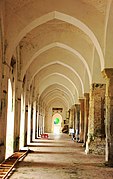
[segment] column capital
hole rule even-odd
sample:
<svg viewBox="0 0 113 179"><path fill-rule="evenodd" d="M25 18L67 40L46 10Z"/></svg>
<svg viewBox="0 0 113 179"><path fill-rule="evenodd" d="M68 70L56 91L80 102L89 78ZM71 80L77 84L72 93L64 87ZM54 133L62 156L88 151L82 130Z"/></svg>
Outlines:
<svg viewBox="0 0 113 179"><path fill-rule="evenodd" d="M81 105L78 103L75 104L76 107Z"/></svg>
<svg viewBox="0 0 113 179"><path fill-rule="evenodd" d="M71 110L75 108L75 105L72 105Z"/></svg>
<svg viewBox="0 0 113 179"><path fill-rule="evenodd" d="M80 104L75 104L75 107L78 111L80 108Z"/></svg>
<svg viewBox="0 0 113 179"><path fill-rule="evenodd" d="M113 68L105 68L102 72L104 78L113 78Z"/></svg>
<svg viewBox="0 0 113 179"><path fill-rule="evenodd" d="M79 102L80 102L84 101L84 98L79 98Z"/></svg>
<svg viewBox="0 0 113 179"><path fill-rule="evenodd" d="M93 90L97 89L96 90L99 88L101 88L106 85L102 83L92 83L91 85L91 89Z"/></svg>
<svg viewBox="0 0 113 179"><path fill-rule="evenodd" d="M84 97L87 99L89 99L89 93L84 93Z"/></svg>

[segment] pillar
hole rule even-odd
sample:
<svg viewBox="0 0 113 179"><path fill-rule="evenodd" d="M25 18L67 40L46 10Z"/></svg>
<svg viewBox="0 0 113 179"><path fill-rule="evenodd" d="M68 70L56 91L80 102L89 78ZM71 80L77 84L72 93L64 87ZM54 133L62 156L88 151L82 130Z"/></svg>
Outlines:
<svg viewBox="0 0 113 179"><path fill-rule="evenodd" d="M43 107L43 133L45 133L45 113L44 104Z"/></svg>
<svg viewBox="0 0 113 179"><path fill-rule="evenodd" d="M44 104L42 104L42 113L41 111L42 117L42 135L45 131L44 129L45 125L45 115L44 108Z"/></svg>
<svg viewBox="0 0 113 179"><path fill-rule="evenodd" d="M73 127L72 114L72 109L69 109L69 128L72 128Z"/></svg>
<svg viewBox="0 0 113 179"><path fill-rule="evenodd" d="M88 131L88 138L86 144L86 153L91 152L97 154L104 154L105 150L104 145L105 147L105 135L103 135L103 129L105 128L104 123L104 114L103 116L104 107L103 103L105 98L105 84L99 84L95 83L91 85L90 92L89 110L89 114ZM102 147L97 147L100 146Z"/></svg>
<svg viewBox="0 0 113 179"><path fill-rule="evenodd" d="M29 101L28 103L28 117L27 130L27 144L29 145L31 141L31 105Z"/></svg>
<svg viewBox="0 0 113 179"><path fill-rule="evenodd" d="M79 142L83 142L84 140L84 99L79 99L80 103L80 137Z"/></svg>
<svg viewBox="0 0 113 179"><path fill-rule="evenodd" d="M42 107L42 103L40 106L40 112L39 116L40 114L39 121L39 127L40 135L43 134L43 116Z"/></svg>
<svg viewBox="0 0 113 179"><path fill-rule="evenodd" d="M5 41L4 36L5 38L4 30L5 20L4 22L5 15L4 17L5 12L4 14L5 3L4 1L0 1L0 12L1 10L0 15L0 162L4 160L5 158L6 142L6 134L7 118L7 105L8 91L7 82L9 75L9 73L7 76L7 72L9 71L8 65L7 67L5 64L2 63L5 61L6 57L4 51L5 51L4 49Z"/></svg>
<svg viewBox="0 0 113 179"><path fill-rule="evenodd" d="M80 119L80 104L75 104L75 133L76 131L75 135L76 141L79 141L79 133Z"/></svg>
<svg viewBox="0 0 113 179"><path fill-rule="evenodd" d="M22 82L19 81L18 80L16 85L18 86L15 88L15 96L16 94L15 99L16 99L15 102L15 109L14 116L15 114L14 119L15 119L14 124L14 151L18 151L19 150L19 146L20 134L20 120L21 116L20 118L21 114L21 94L22 86Z"/></svg>
<svg viewBox="0 0 113 179"><path fill-rule="evenodd" d="M36 132L36 101L34 101L33 104L33 133L32 140L35 140Z"/></svg>
<svg viewBox="0 0 113 179"><path fill-rule="evenodd" d="M38 117L39 121L39 138L41 135L41 107L39 105L39 119Z"/></svg>
<svg viewBox="0 0 113 179"><path fill-rule="evenodd" d="M25 108L26 110L25 103L25 95L26 97L25 92L23 89L23 93L21 95L21 113L20 126L20 146L19 146L21 150L25 145Z"/></svg>
<svg viewBox="0 0 113 179"><path fill-rule="evenodd" d="M27 139L28 127L28 91L26 91L27 93L26 94L25 107L25 143L24 141L26 147L27 143Z"/></svg>
<svg viewBox="0 0 113 179"><path fill-rule="evenodd" d="M75 136L76 127L75 123L76 124L75 122L76 118L76 113L75 104L73 107L73 122L74 134Z"/></svg>
<svg viewBox="0 0 113 179"><path fill-rule="evenodd" d="M109 68L111 69L104 69L103 73L104 75L105 80L106 78L106 98L105 100L106 112L105 122L106 126L105 124L106 134L106 152L105 159L108 164L108 165L113 166L113 68Z"/></svg>
<svg viewBox="0 0 113 179"><path fill-rule="evenodd" d="M36 118L37 116L36 123L36 138L40 137L39 136L39 104L37 104L37 113Z"/></svg>
<svg viewBox="0 0 113 179"><path fill-rule="evenodd" d="M72 134L72 138L74 141L75 133L75 106L74 104L70 110L69 123L69 130L70 128L69 133L71 136Z"/></svg>
<svg viewBox="0 0 113 179"><path fill-rule="evenodd" d="M5 159L6 149L6 141L7 125L7 116L8 100L8 80L10 75L9 74L9 67L6 65L2 64L2 74L1 89L0 94L1 92L0 96L1 94L0 109L0 131L1 129L0 135L1 133L0 140L0 161L3 161Z"/></svg>
<svg viewBox="0 0 113 179"><path fill-rule="evenodd" d="M66 111L66 124L68 124L69 126L69 121L70 111L68 111L70 110Z"/></svg>
<svg viewBox="0 0 113 179"><path fill-rule="evenodd" d="M84 146L86 146L86 142L88 137L88 125L89 111L89 93L85 93L84 96Z"/></svg>

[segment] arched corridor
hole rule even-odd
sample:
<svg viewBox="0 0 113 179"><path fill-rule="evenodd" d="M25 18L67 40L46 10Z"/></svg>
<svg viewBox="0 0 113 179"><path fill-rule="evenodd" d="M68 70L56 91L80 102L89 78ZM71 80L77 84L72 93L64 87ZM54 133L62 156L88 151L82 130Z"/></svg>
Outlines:
<svg viewBox="0 0 113 179"><path fill-rule="evenodd" d="M0 3L0 162L2 162L14 153L21 150L28 149L28 146L33 146L33 150L35 151L34 143L40 143L41 139L44 143L44 137L47 141L45 149L52 142L48 138L48 133L50 137L53 134L70 137L65 142L52 140L55 142L66 143L66 146L70 144L76 148L80 146L87 160L90 155L100 155L104 164L109 167L113 167L113 58L113 7L113 0L36 0L1 0ZM71 134L73 137L73 142L71 139ZM38 150L42 150L39 146Z"/></svg>

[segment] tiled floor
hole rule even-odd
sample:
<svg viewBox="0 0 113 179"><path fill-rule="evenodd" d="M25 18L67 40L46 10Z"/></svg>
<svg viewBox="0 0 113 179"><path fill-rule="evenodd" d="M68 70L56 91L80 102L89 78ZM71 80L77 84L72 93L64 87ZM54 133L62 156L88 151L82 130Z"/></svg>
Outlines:
<svg viewBox="0 0 113 179"><path fill-rule="evenodd" d="M29 148L33 151L27 155L27 157L16 166L16 170L10 178L13 179L113 179L113 168L108 168L104 166L104 156L91 155L91 154L86 155L84 151L84 148L82 148L82 144L72 141L70 137L65 134L61 134L63 135L52 136L54 135L49 135L49 139L45 141L46 140L39 140L34 142L32 147L30 144Z"/></svg>

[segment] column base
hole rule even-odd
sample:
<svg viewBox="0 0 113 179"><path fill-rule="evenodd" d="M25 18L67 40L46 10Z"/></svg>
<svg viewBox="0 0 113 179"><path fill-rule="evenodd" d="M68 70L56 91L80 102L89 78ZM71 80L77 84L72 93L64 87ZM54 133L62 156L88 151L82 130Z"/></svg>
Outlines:
<svg viewBox="0 0 113 179"><path fill-rule="evenodd" d="M84 143L84 133L82 132L80 133L80 137L79 141L80 143Z"/></svg>
<svg viewBox="0 0 113 179"><path fill-rule="evenodd" d="M90 153L100 155L105 155L105 148L106 144L105 139L104 139L97 137L92 141L87 141L86 144L86 149L85 150L86 154Z"/></svg>
<svg viewBox="0 0 113 179"><path fill-rule="evenodd" d="M86 146L85 153L88 154L90 153L90 141L87 140L86 142Z"/></svg>
<svg viewBox="0 0 113 179"><path fill-rule="evenodd" d="M110 167L112 167L113 169L113 163L105 162L105 166Z"/></svg>
<svg viewBox="0 0 113 179"><path fill-rule="evenodd" d="M5 158L5 151L4 153L5 149L4 143L2 144L0 144L0 164Z"/></svg>

